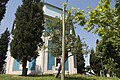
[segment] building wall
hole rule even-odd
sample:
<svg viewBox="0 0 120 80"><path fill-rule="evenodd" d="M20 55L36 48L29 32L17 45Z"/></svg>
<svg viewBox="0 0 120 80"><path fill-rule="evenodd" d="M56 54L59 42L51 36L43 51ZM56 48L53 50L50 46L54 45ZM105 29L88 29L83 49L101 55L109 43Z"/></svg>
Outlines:
<svg viewBox="0 0 120 80"><path fill-rule="evenodd" d="M55 63L56 63L55 60L57 58L52 57L52 59L49 59L49 57L51 57L49 53L48 52L48 48L44 48L44 45L43 48L40 50L38 50L39 54L40 55L36 58L37 59L31 62L27 62L28 74L51 74L56 73L56 70L54 68L55 68L57 67ZM6 68L6 74L21 74L22 72L22 67L20 63L19 63L15 60L9 55L8 58ZM74 65L75 65L74 62L74 56L70 56L72 57L69 57L67 63L65 63L66 74L70 73L68 74L73 74L77 73L77 70ZM48 45L48 40L46 37L45 41L45 45ZM68 56L72 54L70 53L69 53ZM55 67L53 68L53 65ZM66 65L67 64L69 65Z"/></svg>

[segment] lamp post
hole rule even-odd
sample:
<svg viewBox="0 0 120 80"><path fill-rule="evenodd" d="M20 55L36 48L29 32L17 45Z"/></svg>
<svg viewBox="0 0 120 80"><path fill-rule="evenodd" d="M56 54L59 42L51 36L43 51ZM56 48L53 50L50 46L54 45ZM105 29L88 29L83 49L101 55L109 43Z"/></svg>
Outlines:
<svg viewBox="0 0 120 80"><path fill-rule="evenodd" d="M67 1L63 3L63 15L62 19L63 23L61 24L63 24L62 37L62 62L61 66L62 64L62 70L61 68L62 71L61 76L61 80L65 80L65 61L64 63L65 59L65 11L68 1L68 0Z"/></svg>

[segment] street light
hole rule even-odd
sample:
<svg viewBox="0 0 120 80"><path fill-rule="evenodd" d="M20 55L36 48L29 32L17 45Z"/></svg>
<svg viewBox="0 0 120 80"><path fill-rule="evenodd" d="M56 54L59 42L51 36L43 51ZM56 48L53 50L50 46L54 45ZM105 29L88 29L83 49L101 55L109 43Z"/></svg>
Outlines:
<svg viewBox="0 0 120 80"><path fill-rule="evenodd" d="M63 20L63 25L62 38L62 62L61 66L62 64L62 70L61 68L62 71L61 76L61 80L65 80L65 62L64 64L65 58L65 11L68 1L68 0L67 1L63 3L63 15L62 22Z"/></svg>

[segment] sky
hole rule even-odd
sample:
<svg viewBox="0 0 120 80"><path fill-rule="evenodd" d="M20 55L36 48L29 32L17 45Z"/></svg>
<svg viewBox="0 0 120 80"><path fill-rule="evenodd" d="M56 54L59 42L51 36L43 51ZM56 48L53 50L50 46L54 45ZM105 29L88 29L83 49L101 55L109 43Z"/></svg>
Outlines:
<svg viewBox="0 0 120 80"><path fill-rule="evenodd" d="M8 4L7 5L7 10L4 18L1 23L0 28L0 34L4 32L4 30L8 27L9 30L11 31L14 19L15 19L15 13L18 7L18 6L22 4L22 0L9 0ZM83 38L85 38L85 40L84 40L89 47L89 49L93 47L95 50L96 45L96 43L95 45L97 39L99 39L99 37L96 33L96 35L91 33L90 31L89 33L86 31L81 29L83 28L81 27L77 25L76 26L76 30L75 28L76 32L77 35L80 35L81 40ZM89 6L93 7L91 8L95 8L95 7L97 4L99 0L68 0L68 2L67 9L71 9L72 7L79 8L86 11L86 8ZM62 8L62 2L67 1L65 0L44 0L45 2L61 8ZM86 63L89 64L89 62ZM87 60L89 57L88 55L88 57Z"/></svg>

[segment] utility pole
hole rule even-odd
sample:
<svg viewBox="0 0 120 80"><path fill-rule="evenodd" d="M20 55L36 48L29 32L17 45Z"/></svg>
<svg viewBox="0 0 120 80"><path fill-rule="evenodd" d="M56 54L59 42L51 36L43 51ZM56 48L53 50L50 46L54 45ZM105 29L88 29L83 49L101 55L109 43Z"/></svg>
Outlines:
<svg viewBox="0 0 120 80"><path fill-rule="evenodd" d="M62 70L61 68L62 71L61 76L61 80L65 80L65 11L68 1L68 0L67 1L63 3L63 18L62 16L63 25L62 38L62 65L61 63L62 66Z"/></svg>

